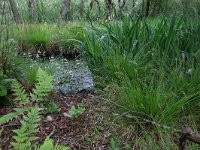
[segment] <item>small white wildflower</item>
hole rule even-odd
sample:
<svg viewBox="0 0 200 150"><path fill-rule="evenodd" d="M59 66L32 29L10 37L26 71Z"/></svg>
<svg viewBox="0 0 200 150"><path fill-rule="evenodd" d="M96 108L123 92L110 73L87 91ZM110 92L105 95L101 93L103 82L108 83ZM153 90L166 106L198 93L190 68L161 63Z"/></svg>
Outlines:
<svg viewBox="0 0 200 150"><path fill-rule="evenodd" d="M28 51L28 56L32 57L31 56L33 55L29 52Z"/></svg>
<svg viewBox="0 0 200 150"><path fill-rule="evenodd" d="M183 50L181 53L181 56L184 61L185 59L186 61L186 54Z"/></svg>
<svg viewBox="0 0 200 150"><path fill-rule="evenodd" d="M188 68L187 74L190 74L191 75L193 70L190 68L189 70Z"/></svg>
<svg viewBox="0 0 200 150"><path fill-rule="evenodd" d="M72 74L72 71L70 70L67 72L70 74Z"/></svg>
<svg viewBox="0 0 200 150"><path fill-rule="evenodd" d="M46 54L45 50L42 55L43 55L44 58Z"/></svg>
<svg viewBox="0 0 200 150"><path fill-rule="evenodd" d="M39 58L40 57L39 54L36 54L36 58Z"/></svg>

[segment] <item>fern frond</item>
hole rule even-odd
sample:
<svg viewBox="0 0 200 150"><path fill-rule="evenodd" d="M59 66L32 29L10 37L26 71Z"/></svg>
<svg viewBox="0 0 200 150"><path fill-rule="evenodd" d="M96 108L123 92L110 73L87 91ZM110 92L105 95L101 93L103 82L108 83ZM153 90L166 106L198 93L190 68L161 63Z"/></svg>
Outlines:
<svg viewBox="0 0 200 150"><path fill-rule="evenodd" d="M43 99L46 95L47 97L49 93L49 91L50 93L53 88L53 83L52 85L53 77L46 72L40 68L39 67L37 74L37 83L35 87L35 89L33 89L33 93L29 95L31 96L31 98L35 101L39 101Z"/></svg>
<svg viewBox="0 0 200 150"><path fill-rule="evenodd" d="M18 116L22 114L26 111L28 111L28 109L26 108L15 108L17 109L13 109L16 111L5 115L0 118L0 125L1 125L8 122L13 119L18 117Z"/></svg>
<svg viewBox="0 0 200 150"><path fill-rule="evenodd" d="M20 121L21 125L21 128L19 129L13 130L14 133L16 133L16 136L13 136L13 138L16 142L11 143L11 145L15 148L13 149L17 149L21 148L17 146L21 146L28 145L30 146L32 141L33 141L39 138L31 135L34 134L32 133L38 132L38 128L40 119L39 108L35 107L33 108L31 108L31 109L26 116L24 116L22 121Z"/></svg>
<svg viewBox="0 0 200 150"><path fill-rule="evenodd" d="M31 146L30 148L31 142L29 145L24 143L17 143L11 142L11 145L13 145L13 149L16 150L31 150Z"/></svg>
<svg viewBox="0 0 200 150"><path fill-rule="evenodd" d="M56 145L54 147L53 142L51 139L47 138L46 137L44 144L43 142L43 146L42 144L38 150L69 150L69 148L67 147Z"/></svg>
<svg viewBox="0 0 200 150"><path fill-rule="evenodd" d="M27 104L29 101L28 95L26 94L24 89L23 88L19 83L17 80L13 80L12 85L12 91L13 91L15 96L16 96L15 100L18 100L20 104Z"/></svg>

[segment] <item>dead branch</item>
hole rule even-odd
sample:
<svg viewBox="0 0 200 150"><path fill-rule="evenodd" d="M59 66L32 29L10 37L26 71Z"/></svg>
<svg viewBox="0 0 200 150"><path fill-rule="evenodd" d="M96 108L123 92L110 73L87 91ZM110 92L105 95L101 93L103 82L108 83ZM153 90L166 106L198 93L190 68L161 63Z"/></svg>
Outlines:
<svg viewBox="0 0 200 150"><path fill-rule="evenodd" d="M182 134L179 141L179 149L182 150L186 150L186 148L187 140L188 140L197 144L200 144L200 134L198 133L193 132L193 131L190 127L186 127L182 129Z"/></svg>

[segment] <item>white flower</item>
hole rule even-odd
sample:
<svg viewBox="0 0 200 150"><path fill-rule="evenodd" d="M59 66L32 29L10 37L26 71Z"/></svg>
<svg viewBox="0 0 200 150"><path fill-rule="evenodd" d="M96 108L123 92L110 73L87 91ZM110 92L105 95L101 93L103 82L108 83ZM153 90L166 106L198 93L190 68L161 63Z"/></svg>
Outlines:
<svg viewBox="0 0 200 150"><path fill-rule="evenodd" d="M188 68L187 74L190 74L191 75L193 70L192 69L191 67L189 70Z"/></svg>
<svg viewBox="0 0 200 150"><path fill-rule="evenodd" d="M183 51L182 50L181 56L183 60L186 60L186 53Z"/></svg>
<svg viewBox="0 0 200 150"><path fill-rule="evenodd" d="M36 54L36 58L39 58L40 57L39 54Z"/></svg>

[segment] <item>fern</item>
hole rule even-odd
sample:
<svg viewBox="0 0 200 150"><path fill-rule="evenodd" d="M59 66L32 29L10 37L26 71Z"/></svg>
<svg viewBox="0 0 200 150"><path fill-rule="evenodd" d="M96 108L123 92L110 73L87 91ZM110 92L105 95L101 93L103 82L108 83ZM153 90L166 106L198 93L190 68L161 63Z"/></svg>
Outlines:
<svg viewBox="0 0 200 150"><path fill-rule="evenodd" d="M69 113L72 118L76 118L85 112L85 108L80 106L79 105L76 109L75 106L72 106L70 110L69 109Z"/></svg>
<svg viewBox="0 0 200 150"><path fill-rule="evenodd" d="M0 118L0 125L1 125L8 122L13 119L18 117L18 116L22 114L26 111L28 111L28 109L26 108L15 108L14 110L16 111L5 115Z"/></svg>
<svg viewBox="0 0 200 150"><path fill-rule="evenodd" d="M53 79L53 77L44 71L40 68L39 67L37 74L37 83L35 87L35 89L33 89L33 93L31 94L30 95L32 99L32 100L36 101L40 101L44 99L45 96L48 96L49 92L51 92L51 91L53 87L52 83Z"/></svg>
<svg viewBox="0 0 200 150"><path fill-rule="evenodd" d="M22 87L17 80L13 80L12 85L12 89L14 93L15 97L16 96L15 100L18 100L20 104L27 104L29 102L29 98L27 94L26 94L24 89Z"/></svg>
<svg viewBox="0 0 200 150"><path fill-rule="evenodd" d="M47 138L46 137L45 141L42 146L39 146L41 147L37 150L69 150L69 148L57 145L55 145L54 147L53 142L51 139Z"/></svg>
<svg viewBox="0 0 200 150"><path fill-rule="evenodd" d="M40 120L39 108L33 106L26 116L23 116L23 120L19 122L22 124L20 125L22 125L20 129L14 130L12 131L17 134L15 135L17 136L13 136L13 139L17 142L12 142L11 144L14 148L15 149L27 148L26 149L31 145L31 142L37 139L38 139L38 137L32 136L32 134L38 132L38 128L39 124L38 123Z"/></svg>
<svg viewBox="0 0 200 150"><path fill-rule="evenodd" d="M21 124L21 128L12 131L17 135L13 136L14 142L11 143L11 144L15 150L31 150L36 148L32 145L34 141L38 139L38 137L32 135L37 132L38 132L38 130L40 118L39 108L35 107L30 107L32 108L19 108L13 109L16 111L11 113L10 113L0 118L0 125L5 123L13 119L13 118L17 118L18 116L23 114L23 118L20 122ZM16 100L21 104L27 104L29 101L30 96L34 101L40 101L44 99L49 93L52 89L53 87L52 83L53 77L49 75L44 71L40 68L39 67L37 74L37 83L34 90L33 91L30 95L26 94L24 89L20 84L18 81L14 80L12 84L12 89L16 97L15 100ZM57 145L53 146L53 142L51 139L47 138L43 144L43 145L36 149L41 150L69 150L69 148ZM23 113L27 111L28 111L27 116Z"/></svg>

